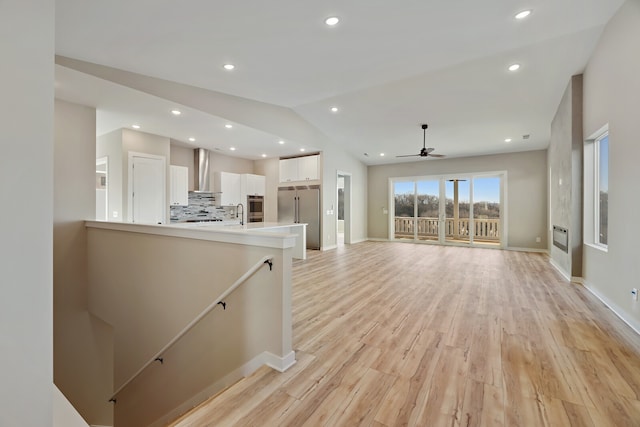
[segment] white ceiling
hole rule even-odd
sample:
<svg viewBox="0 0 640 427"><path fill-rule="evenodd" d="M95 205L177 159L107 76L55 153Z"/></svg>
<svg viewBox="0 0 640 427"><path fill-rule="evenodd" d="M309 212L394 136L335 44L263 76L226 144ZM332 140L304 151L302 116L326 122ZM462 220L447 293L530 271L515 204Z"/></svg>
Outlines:
<svg viewBox="0 0 640 427"><path fill-rule="evenodd" d="M56 54L289 108L368 165L400 161L395 155L417 153L422 145L421 123L428 123L427 145L450 157L541 149L548 145L550 123L570 76L582 71L606 23L624 0L492 0L478 1L412 0L397 1L364 0L309 2L290 0L224 2L216 0L114 0L108 1L56 0ZM185 144L227 150L234 145L238 150L227 154L253 158L294 154L306 141L286 141L286 145L277 145L278 135L236 124L232 130L224 129L225 119L181 106L184 114L177 118L166 115L174 103L66 68L56 66L57 97L98 108L98 134L140 122L144 131L166 136ZM515 21L514 14L530 7L534 12L524 21ZM325 26L324 18L336 15L342 20L335 28ZM506 71L512 62L523 65L517 73ZM226 62L237 65L232 73L221 69ZM198 138L194 144L187 141L189 135ZM329 112L331 106L338 106L339 113Z"/></svg>

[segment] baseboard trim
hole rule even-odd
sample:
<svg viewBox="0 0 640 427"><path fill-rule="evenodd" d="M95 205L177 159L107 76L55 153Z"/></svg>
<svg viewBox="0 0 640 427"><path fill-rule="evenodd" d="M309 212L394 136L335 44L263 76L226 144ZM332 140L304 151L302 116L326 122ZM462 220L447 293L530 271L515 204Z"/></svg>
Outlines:
<svg viewBox="0 0 640 427"><path fill-rule="evenodd" d="M557 271L568 281L571 281L571 277L564 269L560 267L560 265L555 262L552 258L549 258L549 262L555 269Z"/></svg>
<svg viewBox="0 0 640 427"><path fill-rule="evenodd" d="M353 240L348 244L355 244L364 242L370 239L364 238L360 239L357 239Z"/></svg>
<svg viewBox="0 0 640 427"><path fill-rule="evenodd" d="M493 249L505 250L525 252L531 252L547 254L550 252L546 249L535 248L515 247L486 247L486 248ZM370 237L366 239L367 241L382 242L390 242L393 240L382 238L372 238ZM481 248L485 248L480 246L458 245L449 245L455 247L468 247Z"/></svg>
<svg viewBox="0 0 640 427"><path fill-rule="evenodd" d="M548 250L546 249L535 248L517 247L506 247L505 250L524 252L528 252L541 253L548 254Z"/></svg>
<svg viewBox="0 0 640 427"><path fill-rule="evenodd" d="M337 248L337 245L330 245L326 246L323 246L321 249L321 251L325 251L332 250Z"/></svg>
<svg viewBox="0 0 640 427"><path fill-rule="evenodd" d="M627 318L626 312L602 294L591 284L587 281L583 279L583 284L586 289L593 295L597 298L604 304L619 318L631 328L636 334L640 335L640 322Z"/></svg>
<svg viewBox="0 0 640 427"><path fill-rule="evenodd" d="M296 363L295 352L291 351L290 353L283 357L276 356L272 353L265 351L263 354L265 360L265 364L270 367L282 373L286 371Z"/></svg>
<svg viewBox="0 0 640 427"><path fill-rule="evenodd" d="M169 422L176 419L191 409L205 401L217 393L255 372L259 368L265 365L280 372L284 372L296 363L295 354L293 350L282 358L268 351L264 351L243 365L232 371L219 380L209 386L149 425L149 427L159 427L164 426Z"/></svg>

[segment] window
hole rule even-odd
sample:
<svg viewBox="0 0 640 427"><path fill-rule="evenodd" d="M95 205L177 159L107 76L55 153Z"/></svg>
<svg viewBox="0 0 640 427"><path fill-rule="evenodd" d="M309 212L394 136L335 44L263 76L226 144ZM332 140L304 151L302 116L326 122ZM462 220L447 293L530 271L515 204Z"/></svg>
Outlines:
<svg viewBox="0 0 640 427"><path fill-rule="evenodd" d="M605 247L608 245L608 175L609 153L609 133L606 131L596 138L594 147L595 151L594 174L594 199L595 214L594 219L595 231L594 242Z"/></svg>

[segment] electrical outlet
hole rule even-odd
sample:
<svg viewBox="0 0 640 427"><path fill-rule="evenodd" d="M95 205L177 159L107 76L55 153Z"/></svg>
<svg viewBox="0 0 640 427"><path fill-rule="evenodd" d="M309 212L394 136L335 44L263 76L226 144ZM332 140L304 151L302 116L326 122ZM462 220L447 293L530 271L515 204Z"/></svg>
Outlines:
<svg viewBox="0 0 640 427"><path fill-rule="evenodd" d="M536 242L539 243L541 242L541 237L537 236L539 237L536 237Z"/></svg>
<svg viewBox="0 0 640 427"><path fill-rule="evenodd" d="M635 301L639 300L638 299L638 289L636 288L634 288L631 290L632 298Z"/></svg>
<svg viewBox="0 0 640 427"><path fill-rule="evenodd" d="M118 218L118 211L113 211L112 215L113 215L114 218Z"/></svg>

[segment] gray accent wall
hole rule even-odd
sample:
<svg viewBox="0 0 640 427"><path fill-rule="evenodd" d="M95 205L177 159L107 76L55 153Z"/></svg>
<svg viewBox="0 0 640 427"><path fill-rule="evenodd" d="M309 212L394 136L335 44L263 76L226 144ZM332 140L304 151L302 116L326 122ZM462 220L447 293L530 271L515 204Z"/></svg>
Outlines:
<svg viewBox="0 0 640 427"><path fill-rule="evenodd" d="M605 125L609 124L609 174L608 251L603 251L589 245L584 246L583 268L585 285L597 295L640 333L640 301L632 301L631 292L632 287L640 288L640 228L638 224L640 205L638 185L640 181L640 124L638 119L640 110L640 56L637 51L640 38L640 1L628 0L620 9L607 25L599 42L584 72L584 135L588 138Z"/></svg>
<svg viewBox="0 0 640 427"><path fill-rule="evenodd" d="M507 247L545 250L547 246L547 201L546 150L461 158L424 160L408 163L372 166L368 168L368 226L369 238L384 239L389 238L388 216L392 214L389 204L389 177L414 177L435 175L462 174L501 171L507 171L506 191L508 216L507 227L508 238ZM385 214L382 209L387 209L389 213ZM537 237L541 238L541 242L536 242Z"/></svg>
<svg viewBox="0 0 640 427"><path fill-rule="evenodd" d="M554 264L567 276L582 277L582 265L583 227L582 222L583 200L583 149L584 145L582 124L583 82L583 75L577 75L572 77L565 91L555 116L551 124L551 139L548 151L549 181L549 216L550 220L549 229L549 253ZM553 225L568 229L568 253L553 245L551 234Z"/></svg>

